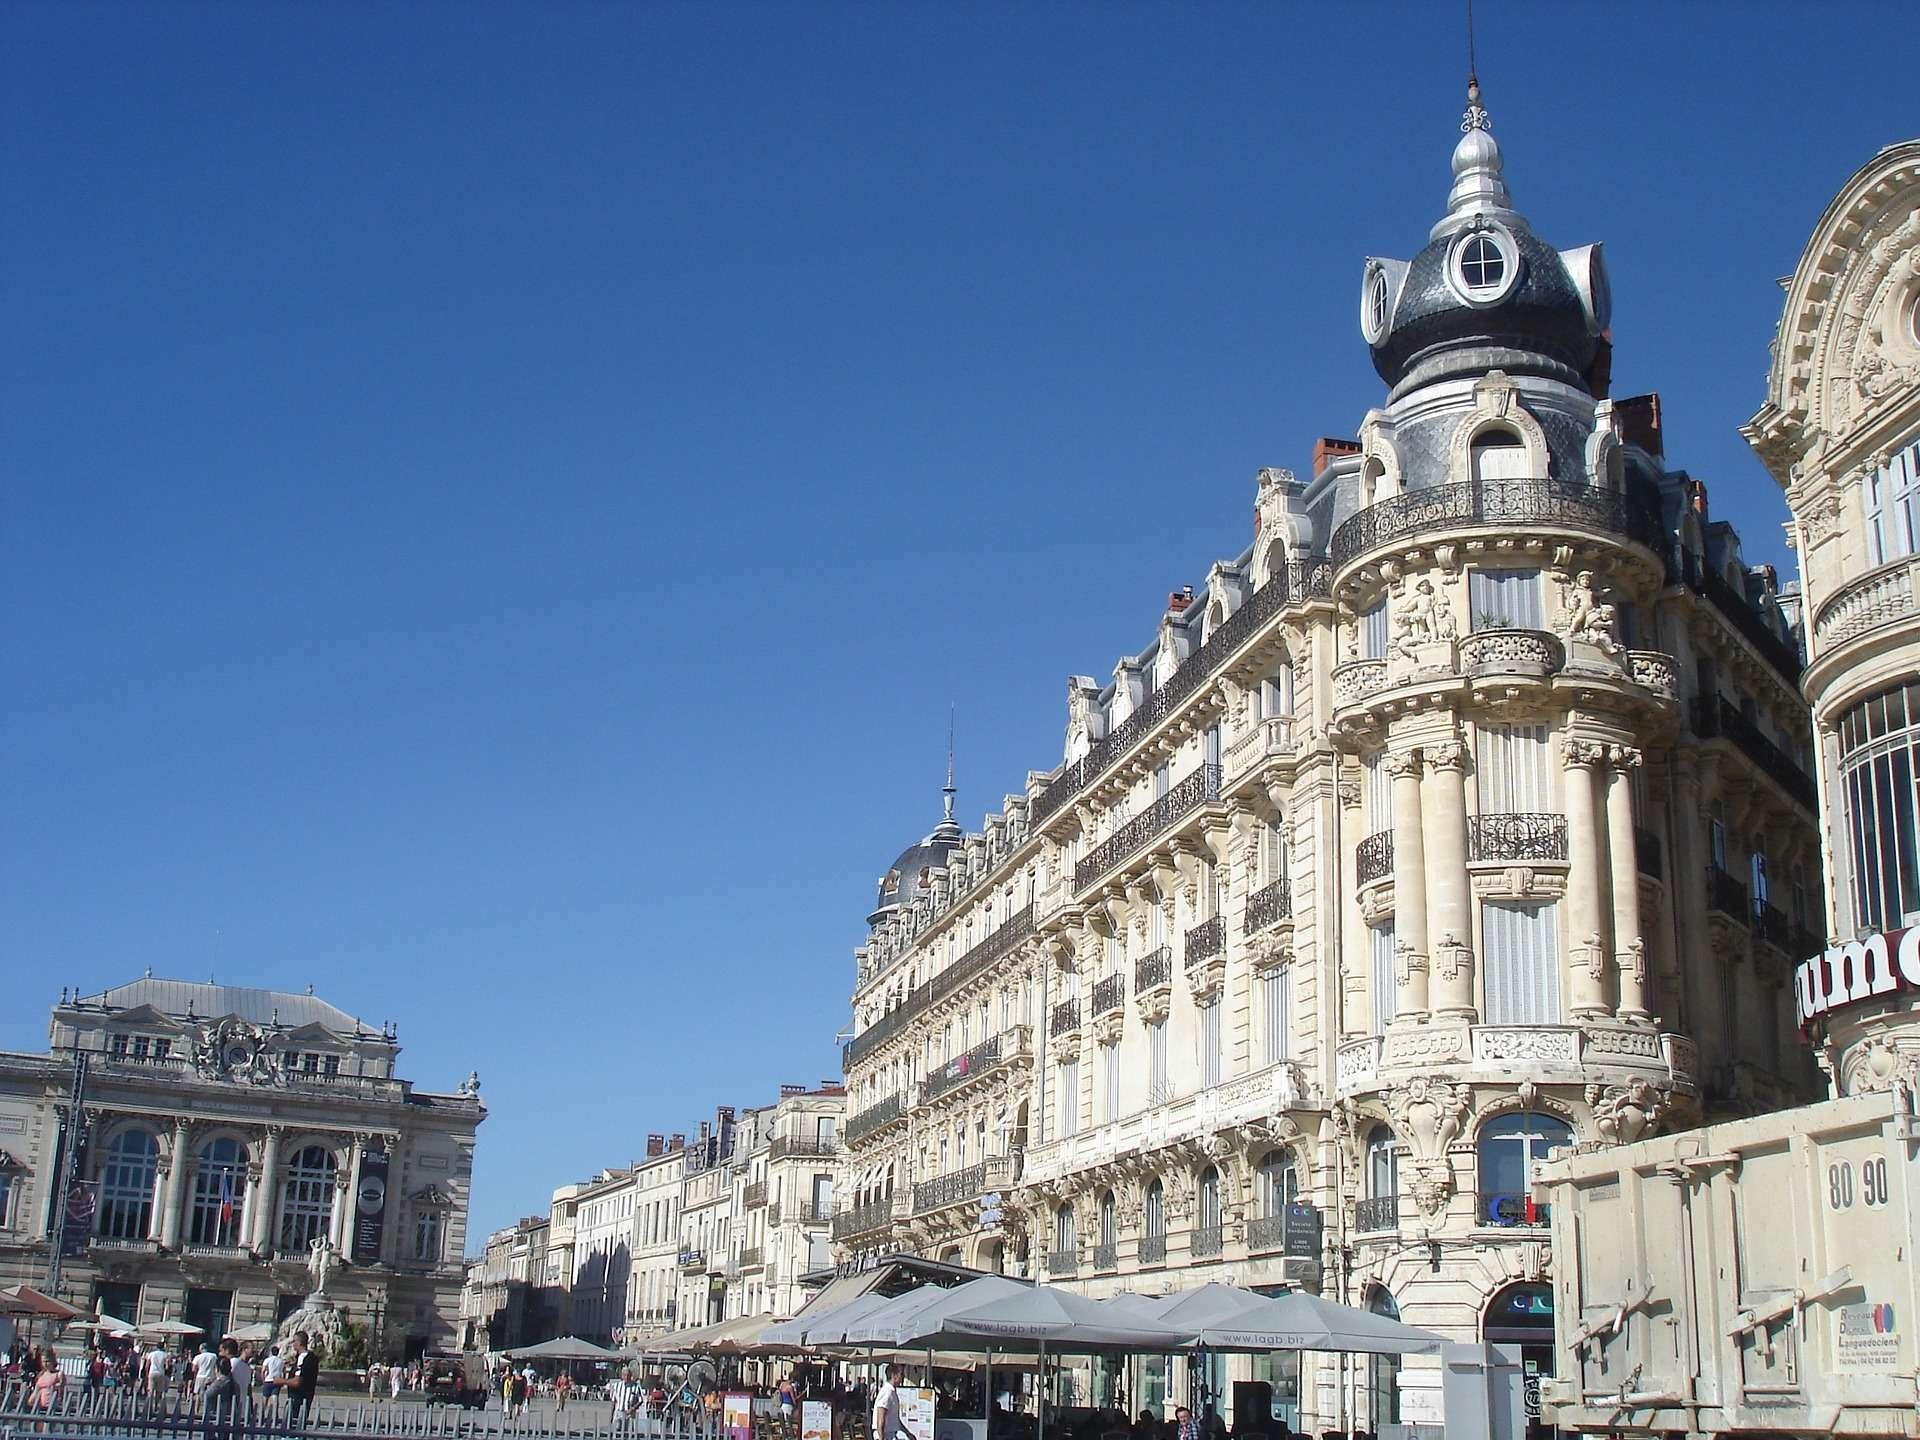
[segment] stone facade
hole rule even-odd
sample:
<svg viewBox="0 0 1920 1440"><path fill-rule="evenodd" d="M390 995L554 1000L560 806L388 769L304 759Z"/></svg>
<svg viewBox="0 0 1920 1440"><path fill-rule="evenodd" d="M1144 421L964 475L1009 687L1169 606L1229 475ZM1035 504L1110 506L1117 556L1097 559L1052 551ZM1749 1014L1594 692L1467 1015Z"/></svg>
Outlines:
<svg viewBox="0 0 1920 1440"><path fill-rule="evenodd" d="M726 1271L730 1279L726 1318L756 1315L791 1317L807 1302L800 1278L829 1266L828 1233L832 1211L832 1180L838 1160L838 1132L845 1108L845 1094L836 1084L812 1091L788 1086L777 1103L742 1115L733 1158L734 1181L732 1247Z"/></svg>
<svg viewBox="0 0 1920 1440"><path fill-rule="evenodd" d="M1823 939L1845 941L1920 924L1920 845L1912 767L1920 752L1920 503L1920 139L1883 149L1851 177L1821 217L1792 276L1772 355L1766 403L1743 432L1785 491L1802 574L1809 654L1803 683L1819 735L1819 765L1827 813ZM1865 995L1813 1026L1821 1059L1840 1094L1920 1082L1920 1034L1913 996L1905 988Z"/></svg>
<svg viewBox="0 0 1920 1440"><path fill-rule="evenodd" d="M1414 261L1370 260L1363 269L1361 328L1389 393L1351 442L1322 442L1310 480L1267 469L1256 480L1252 544L1170 601L1147 648L1118 660L1109 682L1070 677L1064 756L970 835L947 818L886 871L857 964L836 1258L852 1268L898 1248L1104 1293L1163 1290L1211 1281L1308 1287L1463 1338L1524 1339L1551 1366L1550 1250L1527 1193L1527 1165L1554 1147L1604 1144L1805 1098L1815 1079L1793 1041L1789 967L1820 915L1810 722L1799 696L1795 599L1742 563L1737 535L1709 519L1705 487L1665 465L1656 398L1608 399L1608 290L1598 247L1554 252L1515 211L1477 98L1458 145L1448 209ZM1308 1358L1303 1372L1255 1357L1231 1370L1273 1380L1296 1430L1394 1418L1392 1384ZM1106 1393L1093 1366L1094 1400L1159 1404L1169 1377L1144 1366L1132 1397ZM1227 1370L1188 1372L1195 1394L1218 1394Z"/></svg>
<svg viewBox="0 0 1920 1440"><path fill-rule="evenodd" d="M424 1092L394 1073L400 1046L392 1029L369 1027L314 996L147 978L91 996L64 996L52 1013L47 1053L0 1052L0 1284L46 1283L57 1192L78 1052L88 1066L75 1177L91 1216L84 1252L63 1262L63 1297L132 1321L185 1320L213 1331L282 1319L309 1292L311 1247L325 1241L341 1254L327 1287L351 1321L368 1327L380 1351L400 1355L454 1343L460 1330L460 1281L476 1129L485 1116L476 1078L451 1093Z"/></svg>

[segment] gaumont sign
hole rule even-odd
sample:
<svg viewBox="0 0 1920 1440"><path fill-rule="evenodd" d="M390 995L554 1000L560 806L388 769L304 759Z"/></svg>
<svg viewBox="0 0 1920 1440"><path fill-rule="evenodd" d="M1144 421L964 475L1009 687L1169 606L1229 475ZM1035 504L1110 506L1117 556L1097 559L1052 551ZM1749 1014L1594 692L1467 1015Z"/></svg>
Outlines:
<svg viewBox="0 0 1920 1440"><path fill-rule="evenodd" d="M1801 963L1795 971L1796 1018L1802 1029L1818 1018L1854 1004L1902 992L1920 992L1920 927L1883 932L1835 946Z"/></svg>

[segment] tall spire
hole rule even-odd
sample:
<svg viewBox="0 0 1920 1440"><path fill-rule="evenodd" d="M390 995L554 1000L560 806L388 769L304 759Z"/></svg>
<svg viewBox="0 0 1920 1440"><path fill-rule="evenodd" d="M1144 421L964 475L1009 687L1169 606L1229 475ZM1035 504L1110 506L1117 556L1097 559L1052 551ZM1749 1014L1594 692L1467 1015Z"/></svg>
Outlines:
<svg viewBox="0 0 1920 1440"><path fill-rule="evenodd" d="M949 824L955 824L954 805L956 791L954 783L954 731L955 705L950 706L946 783L943 788L944 821Z"/></svg>
<svg viewBox="0 0 1920 1440"><path fill-rule="evenodd" d="M1460 125L1462 135L1454 150L1451 165L1454 181L1448 200L1448 213L1432 228L1430 239L1468 228L1477 216L1509 221L1517 220L1504 177L1504 165L1500 147L1491 132L1491 120L1484 106L1477 76L1470 73L1467 88L1467 103Z"/></svg>

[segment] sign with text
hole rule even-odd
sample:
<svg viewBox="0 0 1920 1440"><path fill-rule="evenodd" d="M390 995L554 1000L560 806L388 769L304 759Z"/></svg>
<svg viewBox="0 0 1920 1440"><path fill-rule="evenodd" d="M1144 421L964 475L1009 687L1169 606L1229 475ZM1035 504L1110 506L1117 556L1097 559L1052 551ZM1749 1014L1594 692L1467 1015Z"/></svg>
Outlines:
<svg viewBox="0 0 1920 1440"><path fill-rule="evenodd" d="M386 1150L366 1150L362 1156L358 1186L355 1194L350 1259L356 1264L375 1264L380 1260L384 1234L385 1212L390 1160Z"/></svg>
<svg viewBox="0 0 1920 1440"><path fill-rule="evenodd" d="M900 1392L902 1423L915 1440L935 1440L936 1416L935 1393L932 1389L901 1387Z"/></svg>
<svg viewBox="0 0 1920 1440"><path fill-rule="evenodd" d="M1896 993L1920 991L1920 927L1886 931L1834 946L1796 966L1794 980L1796 1019L1804 1031L1813 1020L1836 1010Z"/></svg>
<svg viewBox="0 0 1920 1440"><path fill-rule="evenodd" d="M745 1392L727 1392L723 1398L723 1433L726 1440L752 1440L752 1396Z"/></svg>
<svg viewBox="0 0 1920 1440"><path fill-rule="evenodd" d="M830 1401L809 1399L802 1402L802 1417L801 1440L833 1440L832 1428L833 1408Z"/></svg>
<svg viewBox="0 0 1920 1440"><path fill-rule="evenodd" d="M1322 1216L1317 1207L1307 1202L1293 1201L1286 1206L1284 1221L1284 1253L1290 1257L1304 1257L1318 1259L1321 1253L1322 1235Z"/></svg>

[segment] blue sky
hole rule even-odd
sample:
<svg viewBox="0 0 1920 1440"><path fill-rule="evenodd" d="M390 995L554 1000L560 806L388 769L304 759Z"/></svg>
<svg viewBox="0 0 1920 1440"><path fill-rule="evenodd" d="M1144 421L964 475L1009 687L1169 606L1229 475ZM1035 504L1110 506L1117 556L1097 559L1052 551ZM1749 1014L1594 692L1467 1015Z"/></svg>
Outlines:
<svg viewBox="0 0 1920 1440"><path fill-rule="evenodd" d="M1355 325L1363 256L1410 256L1443 206L1465 68L1458 6L1042 5L10 5L0 10L5 222L0 228L0 683L0 1046L36 1046L57 991L155 974L318 990L368 1020L398 1020L410 1077L444 1087L477 1067L491 1108L477 1167L475 1233L543 1207L552 1186L637 1154L643 1137L835 1072L852 962L876 875L936 818L949 701L958 707L961 814L969 823L1059 753L1067 673L1101 674L1148 638L1166 593L1245 545L1256 469L1306 465L1316 435L1350 435L1381 392ZM1759 405L1784 276L1832 193L1878 147L1910 135L1918 30L1896 5L1481 5L1479 67L1519 208L1557 246L1605 241L1616 295L1615 393L1663 392L1670 450L1747 534L1750 558L1785 563L1779 495L1735 431Z"/></svg>

